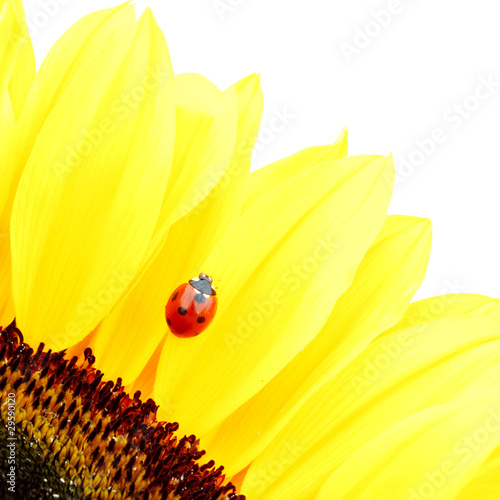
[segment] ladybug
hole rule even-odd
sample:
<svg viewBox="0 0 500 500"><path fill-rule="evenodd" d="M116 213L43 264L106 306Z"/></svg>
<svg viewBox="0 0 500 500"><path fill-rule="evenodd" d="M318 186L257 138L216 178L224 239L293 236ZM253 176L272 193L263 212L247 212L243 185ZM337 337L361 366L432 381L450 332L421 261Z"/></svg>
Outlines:
<svg viewBox="0 0 500 500"><path fill-rule="evenodd" d="M211 322L216 312L218 301L214 287L212 285L212 278L200 272L199 276L192 279L176 288L170 297L165 308L165 313L166 321L171 332L178 337L184 338L188 338L196 336L203 332Z"/></svg>

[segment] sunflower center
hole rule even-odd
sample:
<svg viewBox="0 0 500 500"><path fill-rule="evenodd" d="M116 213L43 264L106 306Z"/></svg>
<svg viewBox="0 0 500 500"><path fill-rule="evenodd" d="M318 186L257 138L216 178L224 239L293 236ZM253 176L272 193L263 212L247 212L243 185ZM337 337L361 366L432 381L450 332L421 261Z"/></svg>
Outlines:
<svg viewBox="0 0 500 500"><path fill-rule="evenodd" d="M24 342L21 332L13 324L0 332L0 386L2 430L0 434L0 493L2 498L73 499L165 499L172 500L191 499L244 500L243 496L237 495L232 484L224 484L223 467L215 468L213 461L203 464L198 463L204 454L195 436L175 437L179 424L156 422L157 406L153 400L141 401L139 391L132 396L126 393L119 378L116 382L103 380L103 374L94 368L95 359L90 349L85 350L83 358L65 359L65 352L54 353L40 345L36 352Z"/></svg>

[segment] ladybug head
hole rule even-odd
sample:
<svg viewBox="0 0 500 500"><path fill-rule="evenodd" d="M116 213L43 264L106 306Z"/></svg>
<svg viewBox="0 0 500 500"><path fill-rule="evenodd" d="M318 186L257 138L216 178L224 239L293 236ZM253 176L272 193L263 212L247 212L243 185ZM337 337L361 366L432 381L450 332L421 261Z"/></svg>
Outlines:
<svg viewBox="0 0 500 500"><path fill-rule="evenodd" d="M212 284L212 277L210 276L205 275L204 273L200 273L199 275L199 279L201 280L205 280L206 281L210 284Z"/></svg>
<svg viewBox="0 0 500 500"><path fill-rule="evenodd" d="M212 277L208 276L203 273L199 273L199 277L195 277L189 280L189 284L197 290L202 293L206 295L216 295L216 291L212 285Z"/></svg>

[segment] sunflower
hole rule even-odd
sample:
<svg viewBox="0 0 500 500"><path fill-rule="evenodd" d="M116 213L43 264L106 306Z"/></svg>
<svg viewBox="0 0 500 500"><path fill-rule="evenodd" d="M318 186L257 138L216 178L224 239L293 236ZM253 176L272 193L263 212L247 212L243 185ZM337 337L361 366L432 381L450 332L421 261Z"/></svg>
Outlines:
<svg viewBox="0 0 500 500"><path fill-rule="evenodd" d="M347 156L347 131L331 145L311 147L250 174L250 162L264 104L258 77L251 74L223 92L198 74L174 75L166 43L149 9L137 21L130 2L83 17L53 46L37 73L21 0L0 0L0 148L2 176L0 191L0 357L2 493L32 498L88 498L239 499L238 490L250 499L494 499L500 485L500 301L474 295L448 295L409 304L425 274L431 243L431 222L417 217L386 215L395 176L391 157ZM213 276L219 302L218 313L206 332L191 339L170 334L163 311L173 289L202 272Z"/></svg>

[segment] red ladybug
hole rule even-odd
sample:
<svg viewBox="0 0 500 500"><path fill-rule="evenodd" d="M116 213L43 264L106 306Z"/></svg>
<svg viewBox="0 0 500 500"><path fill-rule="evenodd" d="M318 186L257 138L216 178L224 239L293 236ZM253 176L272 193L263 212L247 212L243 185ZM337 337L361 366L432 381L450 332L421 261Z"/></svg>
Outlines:
<svg viewBox="0 0 500 500"><path fill-rule="evenodd" d="M195 277L176 288L170 297L165 308L166 321L171 332L175 335L182 338L187 338L196 336L203 332L211 322L216 312L218 300L216 296L216 292L212 285L212 278L200 272L199 277Z"/></svg>

